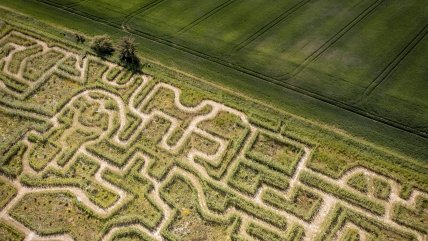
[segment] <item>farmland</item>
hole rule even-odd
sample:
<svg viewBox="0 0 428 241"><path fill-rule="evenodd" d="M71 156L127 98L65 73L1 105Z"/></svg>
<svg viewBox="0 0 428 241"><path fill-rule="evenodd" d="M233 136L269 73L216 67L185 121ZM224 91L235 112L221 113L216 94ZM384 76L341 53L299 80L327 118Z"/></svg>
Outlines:
<svg viewBox="0 0 428 241"><path fill-rule="evenodd" d="M129 32L142 35L166 43L177 46L187 51L224 64L282 86L293 88L320 99L354 111L375 117L389 124L426 136L424 125L428 120L425 112L414 119L412 113L418 113L427 108L426 95L405 95L392 92L383 93L382 98L395 101L394 109L385 104L376 104L370 101L373 92L382 91L382 83L391 84L398 81L390 80L389 76L400 64L406 56L416 53L415 47L426 42L428 8L423 0L396 1L338 1L334 0L314 1L272 1L268 4L262 0L239 1L207 1L203 3L196 1L82 1L70 2L47 0L43 2L70 12L125 29ZM426 80L422 77L416 77L411 80L419 88L426 88ZM408 69L419 71L417 67ZM365 36L363 41L359 36Z"/></svg>
<svg viewBox="0 0 428 241"><path fill-rule="evenodd" d="M30 15L53 24L91 35L108 33L115 38L131 33L137 40L139 49L149 61L182 73L218 84L234 91L240 91L261 101L269 103L275 108L343 129L353 135L366 139L375 144L418 159L426 159L427 151L426 127L427 120L426 109L426 68L419 60L424 58L423 47L426 41L427 6L421 1L407 1L405 5L400 1L271 1L268 5L263 1L207 1L203 3L190 1L126 1L104 1L4 0L1 5ZM413 59L418 63L410 63Z"/></svg>
<svg viewBox="0 0 428 241"><path fill-rule="evenodd" d="M2 240L67 240L86 241L163 240L400 240L426 241L428 237L428 167L425 142L427 117L425 88L426 66L420 60L426 58L426 30L427 11L422 1L409 4L396 1L271 1L203 1L55 1L35 2L34 14L56 17L46 9L56 9L99 23L91 28L84 24L79 27L87 39L83 44L75 41L75 31L0 8L0 236ZM305 112L293 113L269 104L269 99L251 98L251 91L239 93L222 85L190 76L177 69L167 68L161 63L142 57L142 71L133 72L118 64L117 55L101 59L89 46L93 34L109 33L115 38L123 34L112 31L117 27L130 34L162 42L217 63L229 62L235 71L244 72L258 79L260 86L274 84L281 95L288 89L313 99L318 103L329 103L341 114L351 111L353 116L365 116L385 129L374 131L384 137L402 136L407 152L386 141L381 145L348 133L335 127L301 117ZM402 19L391 30L391 38L383 39L379 29L398 15ZM171 49L154 48L160 59L178 57ZM4 1L8 7L19 6L21 1ZM173 12L178 21L166 21ZM368 36L362 41L355 37L361 35ZM413 78L410 86L405 78Z"/></svg>

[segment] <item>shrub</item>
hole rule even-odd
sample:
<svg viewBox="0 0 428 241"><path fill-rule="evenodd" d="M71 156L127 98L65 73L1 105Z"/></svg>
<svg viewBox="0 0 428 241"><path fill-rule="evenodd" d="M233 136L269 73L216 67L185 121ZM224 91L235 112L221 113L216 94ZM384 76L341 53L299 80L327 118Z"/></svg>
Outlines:
<svg viewBox="0 0 428 241"><path fill-rule="evenodd" d="M253 223L250 223L246 229L246 232L259 240L266 241L278 241L282 240L297 241L302 239L303 238L304 230L301 226L293 226L285 233L283 233L279 234L269 229L262 227L257 224L252 222Z"/></svg>
<svg viewBox="0 0 428 241"><path fill-rule="evenodd" d="M1 222L0 225L0 233L1 235L3 240L23 240L25 239L25 235L21 232L17 230L12 226L3 222Z"/></svg>
<svg viewBox="0 0 428 241"><path fill-rule="evenodd" d="M396 222L402 225L406 226L423 233L428 235L428 219L426 214L428 209L428 199L421 196L416 197L416 203L415 207L407 207L403 205L398 203L394 204L393 213L392 219Z"/></svg>
<svg viewBox="0 0 428 241"><path fill-rule="evenodd" d="M103 56L108 56L112 54L115 50L113 46L113 43L110 37L106 35L101 35L99 36L95 36L93 39L91 47L98 55Z"/></svg>
<svg viewBox="0 0 428 241"><path fill-rule="evenodd" d="M254 160L274 170L287 175L292 176L299 160L302 155L302 149L289 142L285 140L280 139L272 135L265 133L260 132L251 142L252 143L250 149L246 152L246 156L252 160Z"/></svg>

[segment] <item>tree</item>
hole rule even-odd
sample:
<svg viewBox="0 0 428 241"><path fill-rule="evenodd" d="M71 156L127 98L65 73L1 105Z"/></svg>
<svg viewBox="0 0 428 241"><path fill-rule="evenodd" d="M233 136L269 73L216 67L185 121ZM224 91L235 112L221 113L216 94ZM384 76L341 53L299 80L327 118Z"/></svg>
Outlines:
<svg viewBox="0 0 428 241"><path fill-rule="evenodd" d="M113 46L113 43L110 37L106 35L98 35L100 36L95 36L93 39L91 47L98 55L105 56L111 55L115 50Z"/></svg>
<svg viewBox="0 0 428 241"><path fill-rule="evenodd" d="M125 37L120 40L118 47L119 53L119 59L122 63L123 65L137 71L140 66L140 61L138 57L136 55L136 46L135 41L133 38L129 37Z"/></svg>

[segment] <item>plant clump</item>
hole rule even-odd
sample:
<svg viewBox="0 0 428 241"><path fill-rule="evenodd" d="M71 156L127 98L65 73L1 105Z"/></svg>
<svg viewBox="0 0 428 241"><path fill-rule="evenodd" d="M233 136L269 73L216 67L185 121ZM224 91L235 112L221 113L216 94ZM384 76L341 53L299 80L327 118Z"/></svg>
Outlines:
<svg viewBox="0 0 428 241"><path fill-rule="evenodd" d="M125 66L131 69L136 70L137 70L140 65L140 61L136 54L136 46L135 39L130 37L123 37L120 41L118 45L119 57L120 62Z"/></svg>
<svg viewBox="0 0 428 241"><path fill-rule="evenodd" d="M108 56L112 55L115 50L113 44L113 42L109 36L105 35L101 35L99 36L95 36L93 39L91 47L98 55L103 56Z"/></svg>

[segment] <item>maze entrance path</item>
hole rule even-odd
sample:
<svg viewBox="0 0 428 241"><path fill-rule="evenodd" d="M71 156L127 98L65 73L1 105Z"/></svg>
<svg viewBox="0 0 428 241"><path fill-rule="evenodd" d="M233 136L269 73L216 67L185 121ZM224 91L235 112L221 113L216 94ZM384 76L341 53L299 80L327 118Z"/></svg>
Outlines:
<svg viewBox="0 0 428 241"><path fill-rule="evenodd" d="M90 55L83 56L64 47L54 46L39 37L13 29L5 32L0 40L0 91L14 99L24 101L33 98L54 75L84 86L90 82L94 63L100 66L96 85L82 89L71 97L48 120L50 127L43 131L30 130L5 155L1 164L19 163L20 171L13 175L4 171L0 172L1 189L10 194L1 198L0 231L23 240L120 240L124 237L132 237L143 240L287 240L410 240L427 241L428 219L428 194L414 189L407 200L399 196L401 186L393 178L381 175L364 167L357 167L347 171L340 179L334 179L310 169L307 164L315 147L253 124L246 114L225 104L206 99L193 106L183 105L181 90L175 86L157 81L146 75L129 73L119 66ZM58 196L67 208L56 210L75 214L67 219L57 218L46 208L53 208ZM82 234L72 225L75 217L79 217L79 224L92 225L92 233ZM198 229L208 230L201 235ZM123 90L129 95L120 95Z"/></svg>

